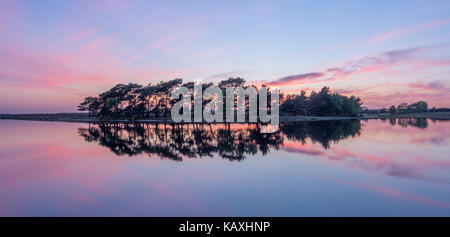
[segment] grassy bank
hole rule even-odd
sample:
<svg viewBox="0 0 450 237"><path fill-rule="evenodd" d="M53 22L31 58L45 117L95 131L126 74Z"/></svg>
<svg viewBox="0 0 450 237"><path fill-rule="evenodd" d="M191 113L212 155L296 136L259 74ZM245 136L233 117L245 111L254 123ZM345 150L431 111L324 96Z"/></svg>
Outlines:
<svg viewBox="0 0 450 237"><path fill-rule="evenodd" d="M334 117L318 116L280 116L280 122L288 122L311 121L323 121L338 120L361 119L375 119L400 118L419 118L442 119L450 119L450 112L426 112L424 113L401 114L393 115L388 113L372 114L364 114L358 117L346 117L338 116ZM41 121L64 122L80 122L84 123L95 122L130 122L131 120L126 118L105 120L94 117L89 117L87 113L53 113L51 114L0 114L0 119L7 120L20 120ZM150 119L136 119L135 122L162 123L171 123L171 118L152 118Z"/></svg>

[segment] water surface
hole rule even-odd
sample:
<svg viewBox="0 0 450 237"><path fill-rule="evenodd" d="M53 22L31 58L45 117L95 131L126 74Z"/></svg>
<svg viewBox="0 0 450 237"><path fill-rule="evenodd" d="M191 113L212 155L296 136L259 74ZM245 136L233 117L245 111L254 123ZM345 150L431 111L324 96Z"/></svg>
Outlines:
<svg viewBox="0 0 450 237"><path fill-rule="evenodd" d="M282 124L279 133L261 134L259 125L191 125L187 126L115 124L111 125L20 121L0 121L0 216L7 216L450 216L450 121L441 121L421 119L311 122L305 123Z"/></svg>

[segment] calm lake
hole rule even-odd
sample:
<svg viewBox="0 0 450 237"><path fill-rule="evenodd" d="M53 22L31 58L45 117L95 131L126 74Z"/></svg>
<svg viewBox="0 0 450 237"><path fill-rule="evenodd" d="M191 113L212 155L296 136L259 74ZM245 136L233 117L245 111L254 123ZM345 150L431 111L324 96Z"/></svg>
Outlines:
<svg viewBox="0 0 450 237"><path fill-rule="evenodd" d="M450 216L450 121L423 119L308 122L281 124L278 132L271 134L261 134L257 125L191 125L187 126L118 124L114 125L0 120L0 216L7 216Z"/></svg>

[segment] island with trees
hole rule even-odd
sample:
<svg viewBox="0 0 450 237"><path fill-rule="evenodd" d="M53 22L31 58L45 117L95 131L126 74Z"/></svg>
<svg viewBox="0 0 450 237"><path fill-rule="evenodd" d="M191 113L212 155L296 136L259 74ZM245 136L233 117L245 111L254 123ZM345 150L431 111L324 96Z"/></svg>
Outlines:
<svg viewBox="0 0 450 237"><path fill-rule="evenodd" d="M100 94L96 97L88 97L78 106L78 110L88 112L90 116L96 116L102 118L133 118L137 119L154 118L169 118L171 107L178 101L170 99L170 94L174 88L181 86L188 88L191 92L192 99L193 95L194 82L188 82L183 84L182 79L175 79L170 81L144 86L136 84L119 84L107 91ZM322 116L345 116L356 117L361 111L362 101L357 97L353 96L349 97L330 92L329 87L324 87L320 92L312 92L310 96L306 96L306 91L301 91L300 95L288 95L280 94L280 113L284 115L293 116L299 115ZM219 82L217 86L222 89L222 93L225 98L226 92L225 87L241 87L245 88L249 87L242 78L229 78L229 79ZM203 83L202 90L214 84L212 83ZM203 106L210 102L203 98ZM254 87L257 92L259 88ZM268 99L270 99L270 89ZM248 110L248 101L246 109Z"/></svg>
<svg viewBox="0 0 450 237"><path fill-rule="evenodd" d="M86 122L126 122L130 121L139 122L160 122L164 123L171 122L171 108L178 100L170 98L171 92L176 88L182 86L188 88L193 98L194 92L194 82L184 82L181 78L149 84L144 86L136 83L118 84L110 89L95 96L86 97L76 108L83 113L33 114L0 114L0 119L42 120L47 121ZM280 121L314 121L352 119L387 118L392 117L410 117L444 119L450 119L450 109L444 108L429 108L427 102L421 101L409 104L404 102L396 106L392 104L391 108L376 109L370 109L363 107L363 101L357 96L346 96L331 91L329 87L323 87L319 92L313 91L308 95L303 90L296 94L288 94L280 93L279 104ZM252 87L257 91L266 85L259 88L253 85L248 85L244 79L237 77L221 81L217 84L225 98L227 87L241 87L245 88ZM214 85L212 82L202 83L202 90ZM202 103L204 107L210 100L203 98ZM270 88L268 88L268 102L271 97ZM248 98L246 98L246 109L248 113ZM267 107L270 111L270 101ZM234 105L237 106L237 98Z"/></svg>

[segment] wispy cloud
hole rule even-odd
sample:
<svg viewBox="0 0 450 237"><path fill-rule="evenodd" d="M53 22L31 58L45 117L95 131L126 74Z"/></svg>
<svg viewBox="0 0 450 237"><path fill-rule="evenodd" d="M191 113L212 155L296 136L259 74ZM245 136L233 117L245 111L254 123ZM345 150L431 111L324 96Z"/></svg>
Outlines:
<svg viewBox="0 0 450 237"><path fill-rule="evenodd" d="M68 42L70 43L84 40L93 36L97 34L112 24L113 23L107 23L99 26L95 27L88 28L72 34L72 35L68 37Z"/></svg>
<svg viewBox="0 0 450 237"><path fill-rule="evenodd" d="M363 40L347 44L336 46L331 48L344 48L379 42L383 41L390 40L406 35L414 33L422 32L433 28L449 24L450 22L450 18L446 18L448 19L443 19L434 21L426 22L406 27L394 29L380 34L368 39Z"/></svg>
<svg viewBox="0 0 450 237"><path fill-rule="evenodd" d="M436 46L425 46L419 47L388 51L375 56L366 56L356 60L352 60L340 66L328 68L320 72L312 72L285 76L267 84L274 86L289 86L306 84L311 83L324 82L324 80L336 80L343 79L350 76L354 76L357 74L370 73L383 70L397 65L397 63L406 62L410 61L414 56L421 52L434 48Z"/></svg>
<svg viewBox="0 0 450 237"><path fill-rule="evenodd" d="M443 57L434 58L428 56L434 52L444 50L449 44L441 44L439 45L431 45L402 49L388 51L375 55L365 56L355 60L350 60L344 63L339 66L326 68L320 71L285 76L266 84L273 86L280 86L283 91L288 90L292 90L294 86L302 86L302 89L308 88L312 88L325 85L338 85L334 90L345 95L358 95L363 99L365 106L372 108L380 108L404 102L413 102L417 100L426 100L435 106L448 106L448 101L449 97L445 95L450 93L448 86L447 81L430 77L421 77L428 72L432 72L444 68L444 69L450 65L450 59ZM395 78L396 82L387 82L385 78ZM335 83L346 82L346 87L342 87ZM361 83L361 80L366 80L371 83ZM351 81L352 87L347 83ZM380 80L379 84L376 80Z"/></svg>
<svg viewBox="0 0 450 237"><path fill-rule="evenodd" d="M434 90L440 90L444 88L444 86L442 82L440 81L433 81L435 82L425 83L413 83L409 84L409 87L416 89Z"/></svg>
<svg viewBox="0 0 450 237"><path fill-rule="evenodd" d="M369 43L391 39L408 34L413 33L420 32L433 28L443 25L449 24L450 23L450 19L444 19L440 20L428 22L427 22L407 27L391 30L382 34L376 36L364 42Z"/></svg>
<svg viewBox="0 0 450 237"><path fill-rule="evenodd" d="M234 70L226 72L211 75L205 78L212 79L222 79L220 80L226 79L232 77L237 77L242 76L245 72L241 70Z"/></svg>
<svg viewBox="0 0 450 237"><path fill-rule="evenodd" d="M387 51L377 55L371 56L367 56L354 60L347 61L347 62L340 66L327 68L322 71L316 72L311 72L286 76L268 83L269 85L278 86L290 86L301 85L311 83L321 83L328 81L341 80L353 76L383 71L399 66L408 66L415 70L427 68L446 66L449 59L441 58L434 60L420 58L421 53L428 52L430 51L447 47L447 43L441 45L432 45L409 48Z"/></svg>
<svg viewBox="0 0 450 237"><path fill-rule="evenodd" d="M300 74L286 76L278 79L278 80L268 83L269 86L287 86L295 84L296 85L311 83L315 82L315 80L324 76L326 75L322 72L312 72L308 73Z"/></svg>
<svg viewBox="0 0 450 237"><path fill-rule="evenodd" d="M96 73L79 70L74 70L61 63L57 58L49 54L37 53L39 52L33 53L29 51L15 50L8 50L2 49L0 55L1 66L0 67L1 83L7 83L12 85L29 86L35 86L51 88L60 88L77 84L92 85L111 81L111 79L97 75Z"/></svg>

